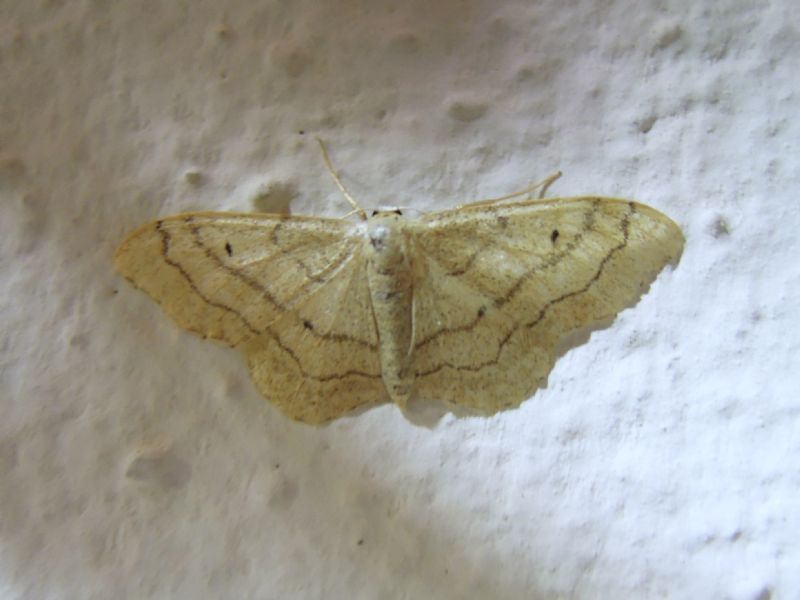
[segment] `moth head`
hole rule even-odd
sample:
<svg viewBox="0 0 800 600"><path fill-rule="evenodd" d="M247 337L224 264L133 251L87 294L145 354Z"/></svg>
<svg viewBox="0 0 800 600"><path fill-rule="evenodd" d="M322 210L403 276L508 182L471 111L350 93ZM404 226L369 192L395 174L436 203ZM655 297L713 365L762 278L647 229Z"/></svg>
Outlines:
<svg viewBox="0 0 800 600"><path fill-rule="evenodd" d="M379 207L371 211L370 218L395 219L403 216L403 210L399 208L387 207Z"/></svg>

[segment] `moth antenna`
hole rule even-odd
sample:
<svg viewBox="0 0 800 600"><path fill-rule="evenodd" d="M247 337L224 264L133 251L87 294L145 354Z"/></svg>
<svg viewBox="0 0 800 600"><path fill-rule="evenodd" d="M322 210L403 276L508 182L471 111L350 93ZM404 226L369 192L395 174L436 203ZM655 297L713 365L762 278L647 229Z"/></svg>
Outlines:
<svg viewBox="0 0 800 600"><path fill-rule="evenodd" d="M360 211L360 209L353 209L341 217L342 219L346 219L355 214L358 214Z"/></svg>
<svg viewBox="0 0 800 600"><path fill-rule="evenodd" d="M529 195L540 187L541 189L537 199L543 199L546 192L552 184L562 176L562 171L557 171L543 180L521 190L495 198L486 199L473 202L463 205L459 205L458 208L462 208L468 206L474 206L487 205L500 202L520 196Z"/></svg>
<svg viewBox="0 0 800 600"><path fill-rule="evenodd" d="M332 164L326 147L323 141L318 136L316 139L320 147L326 168L332 177L336 185L347 200L353 207L355 213L359 214L362 220L367 220L367 215L365 211L355 200L348 191L340 179Z"/></svg>
<svg viewBox="0 0 800 600"><path fill-rule="evenodd" d="M541 182L541 183L534 187L534 189L540 185L541 185L541 190L538 198L543 199L546 193L550 186L562 176L562 171L557 171Z"/></svg>

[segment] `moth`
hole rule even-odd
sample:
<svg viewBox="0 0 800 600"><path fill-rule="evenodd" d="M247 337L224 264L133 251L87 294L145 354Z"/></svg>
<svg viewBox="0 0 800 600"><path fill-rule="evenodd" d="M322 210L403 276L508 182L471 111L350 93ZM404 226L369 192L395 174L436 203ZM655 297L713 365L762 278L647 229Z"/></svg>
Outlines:
<svg viewBox="0 0 800 600"><path fill-rule="evenodd" d="M636 301L666 264L678 261L685 240L678 226L661 212L637 202L592 196L545 199L519 199L533 189L409 219L398 208L366 212L351 197L333 169L323 145L323 157L337 185L354 207L358 220L251 213L193 212L162 218L137 228L119 245L114 260L117 271L157 302L178 326L208 338L218 339L244 353L256 388L290 418L318 424L344 415L357 408L391 400L402 408L413 395L487 414L518 405L546 381L555 361L557 344L565 335L611 317Z"/></svg>

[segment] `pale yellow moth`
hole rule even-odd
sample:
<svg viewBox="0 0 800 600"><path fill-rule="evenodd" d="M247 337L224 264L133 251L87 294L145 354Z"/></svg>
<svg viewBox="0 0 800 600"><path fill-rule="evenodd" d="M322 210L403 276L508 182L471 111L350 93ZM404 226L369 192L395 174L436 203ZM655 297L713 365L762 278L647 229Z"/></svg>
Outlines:
<svg viewBox="0 0 800 600"><path fill-rule="evenodd" d="M678 226L661 212L632 201L595 197L514 200L531 190L408 219L398 210L380 210L368 215L345 190L323 150L325 163L361 220L251 213L192 212L163 218L138 228L121 243L114 258L117 270L156 301L179 326L238 348L247 358L254 383L263 395L291 418L315 424L333 419L360 407L392 400L403 408L412 395L487 414L518 405L544 383L555 361L557 344L566 334L609 318L636 301L666 264L678 260L685 240Z"/></svg>

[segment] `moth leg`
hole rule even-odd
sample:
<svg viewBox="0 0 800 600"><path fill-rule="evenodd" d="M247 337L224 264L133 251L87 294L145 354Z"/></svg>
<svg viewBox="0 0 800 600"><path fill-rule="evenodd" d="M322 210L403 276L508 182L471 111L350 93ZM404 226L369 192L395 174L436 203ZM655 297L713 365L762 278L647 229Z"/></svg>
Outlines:
<svg viewBox="0 0 800 600"><path fill-rule="evenodd" d="M336 185L347 200L354 208L354 212L358 214L362 220L367 220L367 215L365 211L355 200L348 191L340 179L331 162L326 146L320 138L316 138L321 150L324 163L325 163L326 168L332 177Z"/></svg>
<svg viewBox="0 0 800 600"><path fill-rule="evenodd" d="M519 191L498 197L494 198L480 200L458 206L458 209L468 207L483 206L501 202L510 199L525 195L529 195L536 190L541 188L537 199L543 199L548 188L558 179L562 176L561 171L557 171L549 176L545 179L533 185L527 187Z"/></svg>

